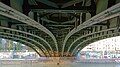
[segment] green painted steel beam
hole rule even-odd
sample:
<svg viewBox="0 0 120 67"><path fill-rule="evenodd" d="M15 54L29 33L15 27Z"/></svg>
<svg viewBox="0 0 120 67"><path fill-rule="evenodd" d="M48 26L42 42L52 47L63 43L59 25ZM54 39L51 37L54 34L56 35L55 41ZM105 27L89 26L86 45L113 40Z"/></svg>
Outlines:
<svg viewBox="0 0 120 67"><path fill-rule="evenodd" d="M83 35L80 37L79 37L71 43L67 51L68 52L69 52L74 44L81 39L85 37L86 37L97 34L104 32L111 31L112 30L116 30L118 28L116 27L114 28L112 28L99 31L95 32L89 34Z"/></svg>
<svg viewBox="0 0 120 67"><path fill-rule="evenodd" d="M95 24L105 21L118 16L120 15L120 3L119 3L115 5L110 8L109 8L106 10L100 13L88 20L83 23L76 28L75 28L68 33L65 38L63 44L62 51L62 55L63 57L64 50L66 43L70 36L71 36L77 32L87 27L89 27Z"/></svg>
<svg viewBox="0 0 120 67"><path fill-rule="evenodd" d="M39 51L35 50L37 49L32 46L29 46L32 45L34 45L26 41L12 37L8 36L5 36L0 34L0 37L3 38L16 41L16 42L20 42L24 44L26 43L27 44L25 45L31 48L38 53L39 56L43 56L40 54L39 55ZM26 45L28 44L30 44L30 45Z"/></svg>
<svg viewBox="0 0 120 67"><path fill-rule="evenodd" d="M25 15L19 12L4 4L0 2L0 15L5 16L5 17L13 19L23 23L25 23L40 30L44 32L50 36L53 40L56 48L57 54L58 52L58 46L55 36L46 28L37 22L33 20Z"/></svg>
<svg viewBox="0 0 120 67"><path fill-rule="evenodd" d="M45 4L49 6L56 7L54 8L59 8L57 4L48 0L35 0L37 1Z"/></svg>
<svg viewBox="0 0 120 67"><path fill-rule="evenodd" d="M107 36L113 35L118 34L120 34L120 32L114 32L116 33L107 34L98 36L85 40L76 46L73 50L71 54L73 55L73 53L77 52L76 49L77 51L77 47L78 49L80 45L87 42L88 41L89 41L96 38ZM116 36L117 36L118 35L116 35Z"/></svg>
<svg viewBox="0 0 120 67"><path fill-rule="evenodd" d="M48 42L41 37L38 36L30 33L18 30L5 27L1 27L0 25L0 29L5 29L6 30L18 32L29 35L33 37L35 37L41 40L45 43L46 43L48 47L49 47L52 52L52 54L53 52L54 54L53 49Z"/></svg>

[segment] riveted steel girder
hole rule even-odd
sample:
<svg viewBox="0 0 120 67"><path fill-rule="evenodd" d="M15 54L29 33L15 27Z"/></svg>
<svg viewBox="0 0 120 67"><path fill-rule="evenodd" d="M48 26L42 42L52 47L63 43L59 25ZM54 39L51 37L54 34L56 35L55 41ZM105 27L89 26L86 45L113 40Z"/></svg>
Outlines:
<svg viewBox="0 0 120 67"><path fill-rule="evenodd" d="M25 15L19 12L4 4L0 2L0 15L5 16L5 17L13 19L27 24L33 27L37 28L42 31L49 35L53 40L56 48L57 53L58 51L58 47L56 39L54 35L46 28L37 22L33 20Z"/></svg>
<svg viewBox="0 0 120 67"><path fill-rule="evenodd" d="M35 49L39 49L34 46L33 47L33 43L32 45L31 43L18 38L16 38L9 36L1 34L0 33L0 37L3 38L16 41L17 42L21 42L19 43L27 44L25 45L31 48L36 52L37 52L39 56L43 56L39 53L40 52ZM27 45L28 44L30 45ZM35 47L35 48L34 49L34 47Z"/></svg>
<svg viewBox="0 0 120 67"><path fill-rule="evenodd" d="M75 28L68 33L65 38L63 43L62 52L62 57L63 55L66 43L70 36L71 36L77 32L85 28L93 25L107 20L118 16L120 15L120 11L119 13L120 9L120 3L117 4L112 7L111 7L97 15L86 21L82 24L80 25L76 28Z"/></svg>
<svg viewBox="0 0 120 67"><path fill-rule="evenodd" d="M112 35L114 37L115 35L118 36L118 34L120 34L120 32L111 33L111 34L104 34L104 35L100 35L100 36L93 37L86 40L85 40L79 44L73 50L72 52L71 55L73 55L73 53L77 52L76 50L77 50L78 47L80 47L81 44L85 43L88 41L95 39L95 38L103 37L106 36L109 37L109 36L111 37L110 35ZM116 34L117 34L117 35ZM103 39L104 39L104 38Z"/></svg>
<svg viewBox="0 0 120 67"><path fill-rule="evenodd" d="M16 34L13 34L9 32L9 33L2 32L2 33L7 34L13 36L21 37L32 41L41 46L43 47L41 48L43 48L47 51L49 50L43 45L33 39L31 39L31 38L20 35ZM0 29L7 30L19 33L22 33L28 35L32 35L34 38L36 36L38 39L38 36L25 32L13 29L4 27L0 27ZM48 53L50 54L49 51ZM44 42L44 39L43 40ZM39 47L39 46L38 45L38 47Z"/></svg>
<svg viewBox="0 0 120 67"><path fill-rule="evenodd" d="M85 35L84 35L80 37L79 37L71 43L67 51L67 53L71 50L72 46L78 41L83 38L86 37L97 34L104 32L112 31L117 29L117 27L113 28L112 28L99 31L95 32Z"/></svg>

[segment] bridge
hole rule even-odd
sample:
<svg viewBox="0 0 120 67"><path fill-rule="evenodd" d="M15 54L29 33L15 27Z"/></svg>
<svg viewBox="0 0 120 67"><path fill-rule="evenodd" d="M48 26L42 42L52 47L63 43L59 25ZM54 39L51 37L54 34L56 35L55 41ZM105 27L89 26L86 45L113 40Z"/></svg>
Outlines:
<svg viewBox="0 0 120 67"><path fill-rule="evenodd" d="M96 41L107 38L117 36L119 36L120 32L120 5L119 0L64 0L59 0L61 1L55 0L0 0L0 37L22 43L31 48L39 54L39 56L44 57L73 57L82 49L89 44Z"/></svg>

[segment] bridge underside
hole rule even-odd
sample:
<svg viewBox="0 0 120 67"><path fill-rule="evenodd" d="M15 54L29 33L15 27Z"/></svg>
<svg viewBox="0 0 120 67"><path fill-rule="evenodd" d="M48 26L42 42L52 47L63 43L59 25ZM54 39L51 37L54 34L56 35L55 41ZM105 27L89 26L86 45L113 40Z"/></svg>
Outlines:
<svg viewBox="0 0 120 67"><path fill-rule="evenodd" d="M96 41L107 38L117 36L119 36L120 28L120 5L119 0L64 0L59 0L61 1L55 0L0 0L0 37L3 38L13 40L22 43L36 51L40 56L51 57L62 57L64 56L69 57L74 56L82 49L89 44Z"/></svg>

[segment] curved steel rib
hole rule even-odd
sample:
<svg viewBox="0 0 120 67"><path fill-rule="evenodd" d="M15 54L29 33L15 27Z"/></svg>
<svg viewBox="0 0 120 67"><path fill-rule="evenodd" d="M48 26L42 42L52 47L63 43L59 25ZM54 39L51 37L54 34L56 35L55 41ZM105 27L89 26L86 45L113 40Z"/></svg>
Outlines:
<svg viewBox="0 0 120 67"><path fill-rule="evenodd" d="M73 50L71 54L73 55L73 54L78 47L82 44L90 40L101 37L110 35L119 34L120 34L120 32L116 32L118 33L114 32L116 33L107 34L95 37L88 39L82 42L76 46Z"/></svg>
<svg viewBox="0 0 120 67"><path fill-rule="evenodd" d="M58 46L55 36L46 28L37 22L33 20L25 15L19 12L4 4L0 2L0 15L13 19L27 24L40 30L44 32L50 36L53 40L55 44L56 50L58 53Z"/></svg>
<svg viewBox="0 0 120 67"><path fill-rule="evenodd" d="M100 31L92 33L85 35L82 36L77 38L77 39L72 42L72 45L71 43L69 47L67 51L68 53L74 44L75 43L79 40L85 37L99 33L100 33L113 30L117 29L117 27L115 28L113 28Z"/></svg>
<svg viewBox="0 0 120 67"><path fill-rule="evenodd" d="M106 10L97 15L86 21L82 24L78 26L78 27L73 29L73 30L68 33L64 40L62 50L62 57L63 55L66 43L70 36L71 36L75 33L85 28L93 25L94 24L99 23L104 21L115 17L120 15L120 3L119 3L115 5L110 8L109 8Z"/></svg>
<svg viewBox="0 0 120 67"><path fill-rule="evenodd" d="M46 47L36 41L32 39L22 36L15 34L17 35L6 33L1 32L4 34L6 34L16 36L28 39L40 45L47 51L48 51L47 48L44 48ZM0 25L0 29L5 29L6 30L18 32L30 35L34 36L34 35L29 33L17 30L4 27L1 27ZM50 54L49 51L48 53ZM37 37L37 36L36 35L36 37ZM44 42L44 39L43 40Z"/></svg>
<svg viewBox="0 0 120 67"><path fill-rule="evenodd" d="M14 37L10 37L10 36L4 36L4 35L0 35L1 38L5 38L5 39L13 40L17 42L20 42L21 41L21 43L27 43L27 44L30 44L30 45L25 45L33 49L35 51L38 53L39 56L43 56L39 53L39 51L36 50L37 47L33 46L33 44L30 43L21 39L15 38ZM30 46L30 45L32 45ZM34 47L35 47L35 48Z"/></svg>

